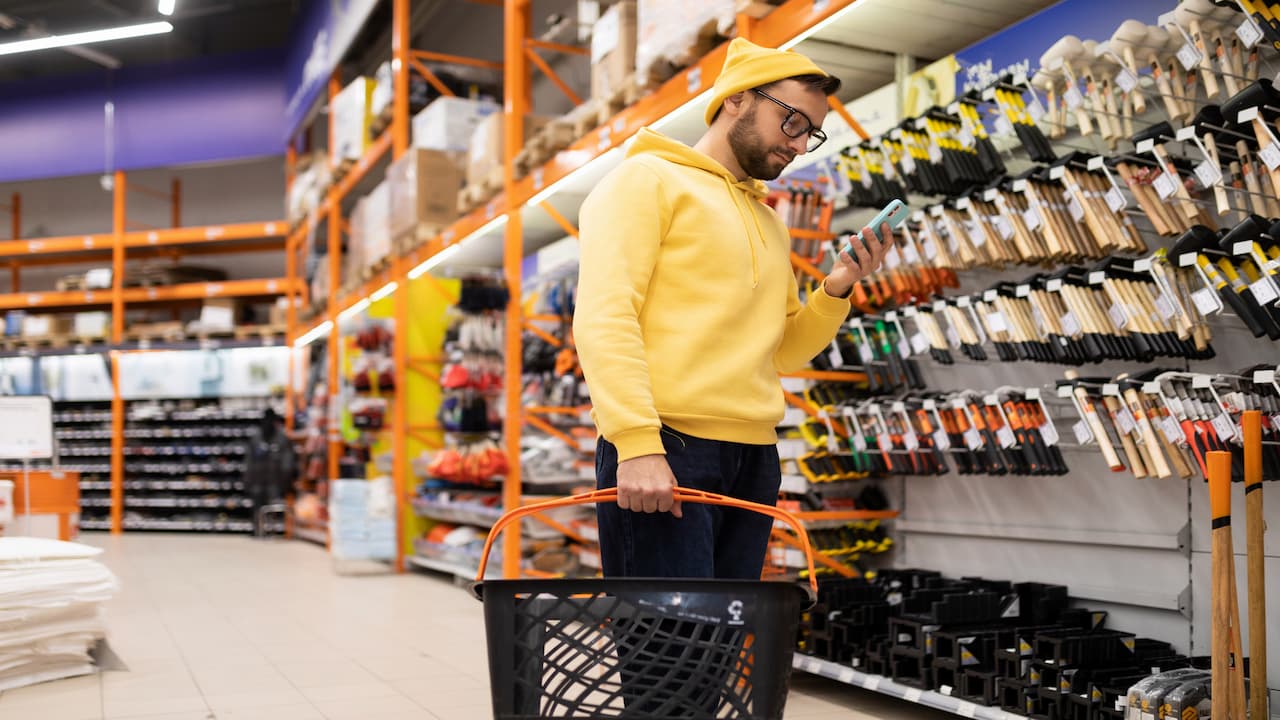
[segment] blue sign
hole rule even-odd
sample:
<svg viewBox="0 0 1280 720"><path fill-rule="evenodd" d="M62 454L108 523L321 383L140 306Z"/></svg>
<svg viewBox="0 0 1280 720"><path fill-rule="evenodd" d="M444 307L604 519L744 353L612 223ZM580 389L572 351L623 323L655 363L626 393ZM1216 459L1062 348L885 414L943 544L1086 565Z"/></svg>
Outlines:
<svg viewBox="0 0 1280 720"><path fill-rule="evenodd" d="M315 101L326 88L328 79L377 4L377 0L310 0L303 11L301 19L293 30L285 68L285 91L286 97L285 120L286 132L291 135L301 124Z"/></svg>

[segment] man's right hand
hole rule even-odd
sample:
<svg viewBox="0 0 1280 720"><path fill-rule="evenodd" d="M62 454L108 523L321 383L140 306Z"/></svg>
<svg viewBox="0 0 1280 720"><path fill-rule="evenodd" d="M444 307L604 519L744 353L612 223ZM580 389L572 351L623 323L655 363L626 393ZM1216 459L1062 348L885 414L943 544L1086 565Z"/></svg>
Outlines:
<svg viewBox="0 0 1280 720"><path fill-rule="evenodd" d="M678 484L664 455L655 454L636 457L619 463L616 470L618 497L617 503L620 509L649 513L670 511L677 518L682 517L681 503L674 499L674 490Z"/></svg>

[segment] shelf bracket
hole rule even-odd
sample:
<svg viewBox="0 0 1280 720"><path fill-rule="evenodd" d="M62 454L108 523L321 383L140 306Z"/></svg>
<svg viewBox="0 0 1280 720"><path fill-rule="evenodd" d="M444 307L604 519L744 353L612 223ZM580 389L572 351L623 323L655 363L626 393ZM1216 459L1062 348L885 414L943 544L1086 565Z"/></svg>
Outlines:
<svg viewBox="0 0 1280 720"><path fill-rule="evenodd" d="M556 85L575 107L582 104L583 100L575 93L543 58L537 54L533 47L526 46L525 53L530 61L534 65L555 85Z"/></svg>

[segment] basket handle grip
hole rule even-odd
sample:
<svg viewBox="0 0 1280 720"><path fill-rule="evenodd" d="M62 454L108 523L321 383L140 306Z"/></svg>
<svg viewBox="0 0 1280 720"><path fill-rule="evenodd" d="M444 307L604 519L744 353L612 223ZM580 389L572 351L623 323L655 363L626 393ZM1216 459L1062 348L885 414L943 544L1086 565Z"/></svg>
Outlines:
<svg viewBox="0 0 1280 720"><path fill-rule="evenodd" d="M674 499L686 502L694 502L753 511L783 522L796 532L806 559L809 573L809 584L815 598L818 590L812 549L807 532L802 522L791 513L774 506L746 501L714 493L686 488L676 487L674 491ZM494 524L487 537L477 573L477 583L484 580L489 556L495 540L507 526L527 516L551 509L604 502L616 502L618 494L614 487L566 497L537 502L509 510Z"/></svg>

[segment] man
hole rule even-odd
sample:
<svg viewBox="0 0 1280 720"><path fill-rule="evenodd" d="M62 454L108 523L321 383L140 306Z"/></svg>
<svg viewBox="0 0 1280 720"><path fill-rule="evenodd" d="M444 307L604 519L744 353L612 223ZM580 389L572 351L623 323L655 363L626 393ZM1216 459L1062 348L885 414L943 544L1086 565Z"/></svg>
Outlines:
<svg viewBox="0 0 1280 720"><path fill-rule="evenodd" d="M676 485L774 504L781 480L775 428L785 410L778 373L799 370L830 343L848 314L852 285L879 265L887 247L867 228L865 248L854 242L856 258L843 253L823 283L802 306L790 261L791 240L786 225L765 203L766 181L776 179L791 160L825 141L821 126L839 81L800 54L766 49L739 38L732 42L705 116L710 127L693 148L642 128L623 163L602 180L583 204L580 216L581 260L574 333L600 433L596 459L598 487L618 487L618 503L598 506L603 572L608 576L759 579L772 521L755 513L672 501Z"/></svg>

